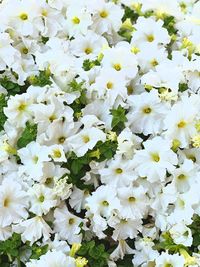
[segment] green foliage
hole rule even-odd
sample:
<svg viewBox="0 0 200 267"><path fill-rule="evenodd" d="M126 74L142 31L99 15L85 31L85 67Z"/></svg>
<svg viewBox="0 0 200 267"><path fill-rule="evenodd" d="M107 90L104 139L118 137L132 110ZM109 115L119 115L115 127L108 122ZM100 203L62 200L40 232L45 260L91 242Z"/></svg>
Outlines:
<svg viewBox="0 0 200 267"><path fill-rule="evenodd" d="M186 91L188 88L188 87L187 83L179 83L179 91L182 92Z"/></svg>
<svg viewBox="0 0 200 267"><path fill-rule="evenodd" d="M117 109L112 109L111 111L112 117L113 115L112 122L112 130L118 132L122 131L125 127L125 122L127 121L126 114L126 110L122 107L119 105Z"/></svg>
<svg viewBox="0 0 200 267"><path fill-rule="evenodd" d="M77 255L87 258L88 262L88 266L91 267L95 266L96 267L102 267L107 266L107 263L109 256L104 245L105 244L96 244L94 240L88 242L84 242L79 250L78 249Z"/></svg>
<svg viewBox="0 0 200 267"><path fill-rule="evenodd" d="M127 6L125 6L124 11L124 15L122 19L123 23L127 18L130 18L133 24L134 23L137 21L137 20L139 16L139 14L134 11L134 10Z"/></svg>
<svg viewBox="0 0 200 267"><path fill-rule="evenodd" d="M171 253L178 253L180 249L184 249L184 250L188 251L188 248L181 244L175 244L172 238L168 232L163 234L164 241L158 242L159 243L155 244L154 249L158 250L159 251L163 251L167 250Z"/></svg>
<svg viewBox="0 0 200 267"><path fill-rule="evenodd" d="M87 103L86 90L82 90L80 94L80 97L75 100L70 106L73 110L74 112L74 117L75 121L79 119L78 118L82 115L82 111L81 111L85 106Z"/></svg>
<svg viewBox="0 0 200 267"><path fill-rule="evenodd" d="M100 63L98 59L97 61L97 59L92 61L88 59L86 59L85 61L84 59L83 65L84 66L82 66L85 71L89 71L91 69L95 66L100 66Z"/></svg>
<svg viewBox="0 0 200 267"><path fill-rule="evenodd" d="M193 244L192 244L194 248L194 251L198 252L196 251L198 251L198 247L200 244L200 216L196 215L195 215L193 219L193 223L188 227L191 229L193 238Z"/></svg>
<svg viewBox="0 0 200 267"><path fill-rule="evenodd" d="M18 84L11 81L6 77L4 77L0 79L0 85L2 86L7 90L9 95L13 95L18 94L22 91L24 90L21 90L23 87L19 85Z"/></svg>
<svg viewBox="0 0 200 267"><path fill-rule="evenodd" d="M21 238L19 234L14 233L12 237L6 241L0 242L0 255L8 255L8 253L11 258L15 258L19 256L20 249L21 245Z"/></svg>
<svg viewBox="0 0 200 267"><path fill-rule="evenodd" d="M39 246L35 244L33 244L33 246L31 248L32 252L30 258L31 259L39 259L40 257L41 256L47 253L48 247L48 245L40 246Z"/></svg>
<svg viewBox="0 0 200 267"><path fill-rule="evenodd" d="M47 252L48 246L49 245L41 246L41 247L35 244L34 243L31 247L28 242L25 245L21 240L21 235L16 233L14 233L11 238L5 241L0 242L0 265L1 267L5 267L10 266L10 262L17 260L18 264L18 266L26 266L21 262L21 258L23 254L27 251L29 255L30 259L39 259L39 257Z"/></svg>
<svg viewBox="0 0 200 267"><path fill-rule="evenodd" d="M3 128L5 122L7 118L5 115L3 110L5 106L6 107L7 106L7 102L6 97L4 94L0 94L0 131L4 129Z"/></svg>
<svg viewBox="0 0 200 267"><path fill-rule="evenodd" d="M172 16L167 16L164 18L164 22L163 27L166 28L170 36L171 35L176 34L177 30L175 27L176 22L174 17Z"/></svg>
<svg viewBox="0 0 200 267"><path fill-rule="evenodd" d="M126 255L125 254L124 259L120 260L117 261L117 267L133 267L132 258L133 260L133 255Z"/></svg>
<svg viewBox="0 0 200 267"><path fill-rule="evenodd" d="M86 89L83 87L84 83L85 82L81 82L79 83L75 80L77 79L73 79L69 84L69 87L68 92L82 92Z"/></svg>
<svg viewBox="0 0 200 267"><path fill-rule="evenodd" d="M45 37L43 35L41 38L42 43L44 44L48 43L46 42L49 41L49 37Z"/></svg>
<svg viewBox="0 0 200 267"><path fill-rule="evenodd" d="M36 86L43 87L47 85L51 85L52 83L52 81L50 79L51 74L49 70L44 70L46 71L40 71L39 75L37 76L30 76L28 79L30 84L34 86Z"/></svg>
<svg viewBox="0 0 200 267"><path fill-rule="evenodd" d="M20 148L24 147L32 141L35 141L36 140L37 132L37 126L36 124L32 124L29 122L27 122L26 125L26 127L22 133L21 137L18 139L17 144L18 148Z"/></svg>
<svg viewBox="0 0 200 267"><path fill-rule="evenodd" d="M82 157L77 157L73 152L69 155L67 163L64 164L64 168L65 167L70 170L70 174L68 175L69 183L72 183L81 189L86 189L90 190L93 188L89 185L85 185L81 179L81 178L85 176L86 172L90 170L90 168L89 163L93 160L100 162L113 157L116 152L117 148L117 142L113 142L109 140L105 142L99 141L93 149L94 150L90 150Z"/></svg>

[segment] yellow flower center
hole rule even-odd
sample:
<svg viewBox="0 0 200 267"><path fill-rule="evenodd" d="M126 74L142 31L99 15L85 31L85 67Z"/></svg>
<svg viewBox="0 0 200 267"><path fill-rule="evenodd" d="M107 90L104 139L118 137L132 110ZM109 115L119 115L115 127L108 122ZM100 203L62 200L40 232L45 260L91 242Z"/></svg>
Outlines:
<svg viewBox="0 0 200 267"><path fill-rule="evenodd" d="M84 143L88 143L90 140L89 136L85 135L82 137L82 139Z"/></svg>
<svg viewBox="0 0 200 267"><path fill-rule="evenodd" d="M113 66L116 71L120 71L121 69L121 65L117 63L113 65Z"/></svg>
<svg viewBox="0 0 200 267"><path fill-rule="evenodd" d="M80 19L79 18L75 16L75 17L72 18L72 22L75 24L79 24L80 23Z"/></svg>
<svg viewBox="0 0 200 267"><path fill-rule="evenodd" d="M116 174L120 174L124 172L123 171L121 168L118 168L115 170Z"/></svg>
<svg viewBox="0 0 200 267"><path fill-rule="evenodd" d="M131 50L132 53L136 54L141 51L140 50L140 49L136 47L132 47Z"/></svg>
<svg viewBox="0 0 200 267"><path fill-rule="evenodd" d="M19 19L26 21L24 20L28 20L28 14L25 13L21 13L19 17L21 18Z"/></svg>
<svg viewBox="0 0 200 267"><path fill-rule="evenodd" d="M150 62L153 67L157 66L158 64L157 60L155 59L154 59Z"/></svg>
<svg viewBox="0 0 200 267"><path fill-rule="evenodd" d="M92 48L88 47L85 49L85 52L87 55L92 53Z"/></svg>
<svg viewBox="0 0 200 267"><path fill-rule="evenodd" d="M111 82L109 82L106 84L107 88L108 89L112 89L113 87L113 83Z"/></svg>
<svg viewBox="0 0 200 267"><path fill-rule="evenodd" d="M181 121L177 124L178 128L184 128L185 127L187 123L183 120Z"/></svg>
<svg viewBox="0 0 200 267"><path fill-rule="evenodd" d="M148 42L153 42L154 41L154 37L151 33L150 35L146 35L148 36L146 37Z"/></svg>
<svg viewBox="0 0 200 267"><path fill-rule="evenodd" d="M104 200L102 203L102 205L106 207L106 206L110 206L109 205L108 201Z"/></svg>
<svg viewBox="0 0 200 267"><path fill-rule="evenodd" d="M62 144L65 142L66 138L62 136L62 137L59 138L58 141L61 145Z"/></svg>
<svg viewBox="0 0 200 267"><path fill-rule="evenodd" d="M143 109L143 113L148 114L150 114L152 110L150 107L146 107Z"/></svg>
<svg viewBox="0 0 200 267"><path fill-rule="evenodd" d="M56 149L58 150L54 150L53 153L53 157L56 158L60 158L61 157L61 153L60 150Z"/></svg>
<svg viewBox="0 0 200 267"><path fill-rule="evenodd" d="M3 208L4 206L5 208L9 206L10 202L10 200L7 196L4 200L3 204Z"/></svg>
<svg viewBox="0 0 200 267"><path fill-rule="evenodd" d="M44 202L45 198L42 194L39 198L39 200L42 204Z"/></svg>
<svg viewBox="0 0 200 267"><path fill-rule="evenodd" d="M33 161L36 165L39 159L38 156L34 156L33 159Z"/></svg>
<svg viewBox="0 0 200 267"><path fill-rule="evenodd" d="M70 218L68 222L70 226L71 225L74 224L75 220L74 218Z"/></svg>
<svg viewBox="0 0 200 267"><path fill-rule="evenodd" d="M25 46L24 48L22 48L21 52L24 54L28 54L28 50Z"/></svg>
<svg viewBox="0 0 200 267"><path fill-rule="evenodd" d="M196 161L196 157L193 155L188 155L187 158L191 160L195 163Z"/></svg>
<svg viewBox="0 0 200 267"><path fill-rule="evenodd" d="M18 111L22 112L23 110L24 112L27 106L26 103L22 103L18 106L17 110L18 108Z"/></svg>
<svg viewBox="0 0 200 267"><path fill-rule="evenodd" d="M129 196L128 201L132 203L136 201L136 198L134 197L130 197Z"/></svg>
<svg viewBox="0 0 200 267"><path fill-rule="evenodd" d="M47 10L43 9L41 15L42 13L42 16L46 17L48 14Z"/></svg>
<svg viewBox="0 0 200 267"><path fill-rule="evenodd" d="M49 118L50 122L53 122L56 118L55 114L52 114Z"/></svg>
<svg viewBox="0 0 200 267"><path fill-rule="evenodd" d="M152 153L151 156L152 160L156 162L159 162L160 160L159 154L157 153Z"/></svg>
<svg viewBox="0 0 200 267"><path fill-rule="evenodd" d="M186 175L182 174L181 174L176 178L180 180L184 180L188 177Z"/></svg>
<svg viewBox="0 0 200 267"><path fill-rule="evenodd" d="M108 12L104 10L99 13L101 18L106 18L108 16Z"/></svg>

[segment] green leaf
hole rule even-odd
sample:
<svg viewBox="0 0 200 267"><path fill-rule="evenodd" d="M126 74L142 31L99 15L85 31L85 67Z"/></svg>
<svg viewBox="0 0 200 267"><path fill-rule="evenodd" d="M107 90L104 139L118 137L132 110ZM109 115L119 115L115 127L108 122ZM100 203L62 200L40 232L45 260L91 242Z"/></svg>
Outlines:
<svg viewBox="0 0 200 267"><path fill-rule="evenodd" d="M7 105L7 103L6 96L4 94L0 94L0 131L4 129L3 128L5 122L7 118L4 113L4 107L8 106Z"/></svg>
<svg viewBox="0 0 200 267"><path fill-rule="evenodd" d="M49 70L44 70L46 71L40 71L39 75L37 76L30 76L28 79L30 84L34 86L36 86L43 87L47 85L51 85L52 83L51 79L50 81L51 74Z"/></svg>
<svg viewBox="0 0 200 267"><path fill-rule="evenodd" d="M139 14L134 11L134 10L127 6L125 6L125 10L124 8L125 11L124 15L122 19L123 23L127 18L130 18L133 23L135 23L137 20L139 16Z"/></svg>
<svg viewBox="0 0 200 267"><path fill-rule="evenodd" d="M69 84L69 92L74 92L79 91L77 92L82 92L86 89L82 86L84 85L84 82L80 82L79 84L76 80L77 79L73 79Z"/></svg>
<svg viewBox="0 0 200 267"><path fill-rule="evenodd" d="M111 111L112 117L113 115L112 121L112 125L111 125L113 129L113 130L120 131L124 129L125 127L125 123L127 120L126 115L126 111L123 107L122 108L120 104L117 109L112 109Z"/></svg>
<svg viewBox="0 0 200 267"><path fill-rule="evenodd" d="M93 239L92 241L84 242L82 244L81 248L78 250L77 255L86 257L90 266L100 267L104 267L107 266L107 263L109 256L108 252L107 252L105 247L103 243L97 244Z"/></svg>
<svg viewBox="0 0 200 267"><path fill-rule="evenodd" d="M30 248L32 249L32 253L30 258L33 259L39 259L41 255L42 256L44 253L45 255L48 249L48 245L40 246L39 246L35 244Z"/></svg>
<svg viewBox="0 0 200 267"><path fill-rule="evenodd" d="M166 28L170 36L171 35L176 34L177 30L175 27L176 21L174 17L172 16L167 16L164 18L164 22L163 27Z"/></svg>
<svg viewBox="0 0 200 267"><path fill-rule="evenodd" d="M91 69L95 66L100 66L100 64L99 60L95 60L91 61L89 59L85 59L87 60L84 60L83 65L84 66L82 66L85 71L89 71Z"/></svg>
<svg viewBox="0 0 200 267"><path fill-rule="evenodd" d="M186 91L188 88L188 87L187 83L179 83L179 91L182 92Z"/></svg>
<svg viewBox="0 0 200 267"><path fill-rule="evenodd" d="M14 95L18 93L20 93L21 89L21 88L18 84L13 82L7 79L9 78L5 77L3 78L1 78L0 81L1 86L2 86L7 90L9 95Z"/></svg>
<svg viewBox="0 0 200 267"><path fill-rule="evenodd" d="M28 121L26 124L26 127L22 133L21 137L18 139L17 144L18 148L20 148L24 147L31 142L36 140L37 132L37 125L35 124L30 124Z"/></svg>

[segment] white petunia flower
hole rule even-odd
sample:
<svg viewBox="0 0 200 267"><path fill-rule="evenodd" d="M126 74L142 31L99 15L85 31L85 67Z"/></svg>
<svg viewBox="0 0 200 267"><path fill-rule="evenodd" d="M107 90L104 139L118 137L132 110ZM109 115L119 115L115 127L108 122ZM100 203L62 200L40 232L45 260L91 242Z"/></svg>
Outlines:
<svg viewBox="0 0 200 267"><path fill-rule="evenodd" d="M42 216L42 214L47 214L51 208L56 206L57 202L53 193L53 190L48 188L43 185L36 184L31 188L30 188L28 192L30 195L30 200L31 204L30 211L39 216Z"/></svg>
<svg viewBox="0 0 200 267"><path fill-rule="evenodd" d="M74 215L68 211L67 207L63 206L65 207L55 209L54 215L55 219L54 224L55 225L54 230L58 233L61 238L61 239L66 240L71 244L75 242L76 243L80 243L82 236L80 233L81 230L80 225L83 221L82 219Z"/></svg>
<svg viewBox="0 0 200 267"><path fill-rule="evenodd" d="M23 242L30 241L31 246L35 241L36 241L43 237L43 241L47 241L50 237L50 235L52 232L51 228L49 226L44 220L42 217L38 216L37 216L35 217L34 217L19 223L19 224L13 226L13 230L18 233L21 233L21 237Z"/></svg>
<svg viewBox="0 0 200 267"><path fill-rule="evenodd" d="M133 162L136 172L142 177L147 177L147 181L148 180L152 182L159 181L159 180L163 181L165 180L166 172L167 171L171 173L173 172L177 163L177 157L175 153L170 149L170 143L162 138L158 136L150 140L149 140L143 143L145 149L136 151L135 156L134 154Z"/></svg>
<svg viewBox="0 0 200 267"><path fill-rule="evenodd" d="M28 217L28 213L26 209L28 208L27 195L22 189L21 185L13 180L11 179L5 179L1 185L0 186L0 226L3 227L10 225L12 223L17 223L21 221L21 219L25 219Z"/></svg>
<svg viewBox="0 0 200 267"><path fill-rule="evenodd" d="M78 157L80 157L84 155L88 150L93 148L96 144L99 140L100 141L104 142L106 139L106 134L101 130L94 127L82 130L77 134L73 136L68 139L69 144Z"/></svg>
<svg viewBox="0 0 200 267"><path fill-rule="evenodd" d="M157 267L170 266L170 265L174 267L183 267L184 265L184 260L183 256L178 255L180 254L175 254L171 255L166 252L162 252L162 254L156 258L156 264L155 266Z"/></svg>
<svg viewBox="0 0 200 267"><path fill-rule="evenodd" d="M133 132L138 133L142 133L145 135L152 134L156 134L162 131L164 127L164 125L163 121L169 110L169 106L162 102L161 101L158 95L158 94L157 90L152 90L148 93L146 92L139 95L137 95L129 96L128 100L130 104L131 108L130 111L127 116L128 120L127 124L130 124L130 127Z"/></svg>

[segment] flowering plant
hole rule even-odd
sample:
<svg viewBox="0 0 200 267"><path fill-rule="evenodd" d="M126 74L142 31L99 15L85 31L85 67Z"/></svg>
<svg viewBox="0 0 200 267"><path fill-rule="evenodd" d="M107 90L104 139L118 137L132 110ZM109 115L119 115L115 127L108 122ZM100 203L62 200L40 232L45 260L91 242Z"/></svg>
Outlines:
<svg viewBox="0 0 200 267"><path fill-rule="evenodd" d="M41 0L3 0L0 4L0 214L0 267L33 267L116 267L196 267L200 266L200 131L200 18L200 1L189 0Z"/></svg>

